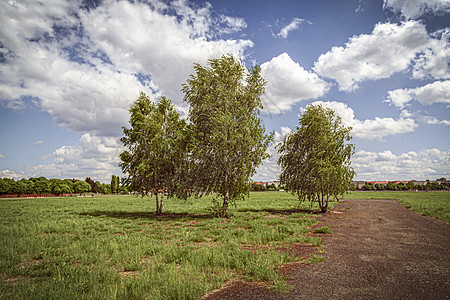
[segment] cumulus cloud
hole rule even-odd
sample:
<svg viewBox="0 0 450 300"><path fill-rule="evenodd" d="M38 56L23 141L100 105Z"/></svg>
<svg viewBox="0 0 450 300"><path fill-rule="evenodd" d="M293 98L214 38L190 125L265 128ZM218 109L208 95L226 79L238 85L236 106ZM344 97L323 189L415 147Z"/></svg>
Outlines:
<svg viewBox="0 0 450 300"><path fill-rule="evenodd" d="M207 38L211 29L214 25L209 17L210 5L197 9L192 8L183 1L175 2L178 13L182 16L179 22L175 16L160 13L141 3L132 4L123 1L121 2L112 2L82 16L82 20L90 37L96 41L100 47L108 56L116 68L130 72L149 74L153 83L157 86L161 93L178 102L182 99L181 86L193 72L193 62L204 64L209 58L218 57L224 54L229 53L241 58L245 49L254 45L250 40L211 40ZM231 18L225 20L236 29L236 22Z"/></svg>
<svg viewBox="0 0 450 300"><path fill-rule="evenodd" d="M353 137L369 140L376 140L381 141L384 136L413 132L418 125L415 123L414 119L400 115L399 119L387 118L381 118L377 117L373 119L360 120L355 118L354 111L345 103L334 101L327 102L321 101L316 101L311 104L319 104L325 107L333 109L336 113L342 119L342 123L346 126L352 126L352 131L351 133ZM304 112L304 108L301 108L300 112Z"/></svg>
<svg viewBox="0 0 450 300"><path fill-rule="evenodd" d="M395 105L396 107L403 108L410 102L414 100L418 101L422 104L426 105L430 105L434 103L450 103L450 80L444 81L436 81L421 87L414 88L408 89L397 89L392 91L388 91L388 96L386 101Z"/></svg>
<svg viewBox="0 0 450 300"><path fill-rule="evenodd" d="M352 159L352 164L357 174L357 180L418 180L433 179L441 177L449 177L450 173L450 151L444 151L434 148L417 151L412 151L396 155L390 151L376 152L361 150L356 152Z"/></svg>
<svg viewBox="0 0 450 300"><path fill-rule="evenodd" d="M417 58L415 58L413 62L412 77L418 79L427 79L431 78L442 79L450 79L450 68L448 67L450 64L450 49L449 45L450 41L450 27L442 30L439 30L431 34L433 38L429 40L429 46L423 52L418 54Z"/></svg>
<svg viewBox="0 0 450 300"><path fill-rule="evenodd" d="M22 172L18 172L18 173L12 170L6 169L2 170L0 170L0 178L7 178L17 180L19 180L23 178L26 178L25 174Z"/></svg>
<svg viewBox="0 0 450 300"><path fill-rule="evenodd" d="M153 1L146 3L123 1L104 1L95 8L80 10L81 1L47 1L43 3L32 1L4 1L0 3L0 17L2 24L0 30L2 63L0 67L0 104L10 108L21 108L25 106L22 98L31 97L53 116L55 122L75 131L86 132L99 136L119 136L128 118L127 108L141 90L155 97L163 93L182 107L181 85L193 71L194 62L204 63L210 58L229 53L242 58L245 49L253 45L250 40L217 39L217 32L230 33L246 27L245 20L225 16L213 17L211 4L199 6L181 0L165 4Z"/></svg>
<svg viewBox="0 0 450 300"><path fill-rule="evenodd" d="M29 177L38 177L44 175L49 178L63 178L74 177L78 179L83 179L87 176L103 182L108 182L112 174L117 174L121 171L118 169L119 155L124 149L117 138L109 137L99 137L88 134L84 134L80 139L79 144L75 146L64 146L55 150L48 158L52 159L52 163L43 165L31 166L24 171Z"/></svg>
<svg viewBox="0 0 450 300"><path fill-rule="evenodd" d="M450 0L384 0L383 9L391 9L395 12L399 13L407 19L416 19L426 13L430 12L435 14L444 13L450 13Z"/></svg>
<svg viewBox="0 0 450 300"><path fill-rule="evenodd" d="M424 116L420 118L425 124L436 125L445 125L450 126L450 120L439 120L435 117L431 116Z"/></svg>
<svg viewBox="0 0 450 300"><path fill-rule="evenodd" d="M298 18L293 18L290 24L289 24L281 29L279 33L275 36L279 37L284 38L286 39L291 31L297 30L301 24L306 23L310 24L310 22L304 19Z"/></svg>
<svg viewBox="0 0 450 300"><path fill-rule="evenodd" d="M266 87L266 92L262 99L265 111L272 113L281 113L289 110L297 103L303 100L319 98L325 94L330 89L330 84L319 78L317 74L306 70L292 59L286 52L261 65L261 73L266 79L268 83Z"/></svg>
<svg viewBox="0 0 450 300"><path fill-rule="evenodd" d="M271 157L263 161L262 165L258 167L256 175L254 176L254 180L263 181L267 181L278 180L281 170L277 163L279 156L276 146L283 140L284 136L292 132L291 128L282 126L280 131L275 131L274 136L274 142L268 147L267 151L270 156Z"/></svg>
<svg viewBox="0 0 450 300"><path fill-rule="evenodd" d="M344 47L334 47L328 52L321 55L315 63L313 69L318 75L334 79L339 85L340 90L348 92L358 89L358 83L367 80L372 80L388 78L395 73L406 70L410 66L414 64L413 77L431 76L438 79L444 79L449 77L450 73L447 67L448 63L448 49L444 46L449 35L441 34L439 39L433 38L428 35L424 24L414 21L408 21L399 25L389 23L377 24L371 34L363 34L351 37Z"/></svg>

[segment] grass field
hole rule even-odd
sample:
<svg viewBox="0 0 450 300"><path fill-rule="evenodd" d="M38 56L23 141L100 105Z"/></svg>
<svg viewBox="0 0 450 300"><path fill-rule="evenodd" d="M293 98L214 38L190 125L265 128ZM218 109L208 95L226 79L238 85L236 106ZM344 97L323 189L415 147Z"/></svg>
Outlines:
<svg viewBox="0 0 450 300"><path fill-rule="evenodd" d="M10 199L0 200L0 233L2 237L0 248L0 271L1 275L0 298L5 299L172 299L195 299L235 278L264 281L279 289L284 289L284 279L277 273L277 267L292 261L311 259L296 257L281 249L293 244L320 245L320 239L306 234L309 226L318 222L311 216L311 207L301 208L295 198L288 193L278 192L251 193L250 198L231 207L232 218L228 219L213 218L209 213L212 198L186 201L165 200L164 217L154 216L154 198L143 198L131 196L112 197L24 199Z"/></svg>
<svg viewBox="0 0 450 300"><path fill-rule="evenodd" d="M351 192L345 195L343 199L395 199L406 207L424 215L434 217L442 220L450 224L450 192L405 192L384 191L380 192Z"/></svg>
<svg viewBox="0 0 450 300"><path fill-rule="evenodd" d="M308 257L296 257L283 250L294 244L318 246L322 243L315 235L308 235L309 227L317 223L311 213L318 210L305 202L301 208L294 196L283 192L252 192L250 198L230 208L232 215L230 219L213 218L210 213L211 198L184 201L166 200L162 218L154 215L154 198L143 198L131 196L81 198L8 199L0 200L0 233L2 238L0 246L0 299L197 299L206 293L236 278L266 282L276 289L285 289L284 279L277 271L278 267L291 261L317 262L324 259L319 255ZM396 199L406 206L425 214L450 222L449 193L443 192L430 193L382 192L353 192L346 195L346 199ZM321 227L322 233L331 233L330 228Z"/></svg>

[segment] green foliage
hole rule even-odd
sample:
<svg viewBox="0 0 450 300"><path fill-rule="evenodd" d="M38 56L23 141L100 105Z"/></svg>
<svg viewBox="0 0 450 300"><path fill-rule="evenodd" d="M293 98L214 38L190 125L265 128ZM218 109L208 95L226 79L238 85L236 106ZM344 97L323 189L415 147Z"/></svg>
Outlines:
<svg viewBox="0 0 450 300"><path fill-rule="evenodd" d="M115 175L112 175L111 178L111 182L110 187L112 195L113 194L118 194L119 192L120 181L120 177Z"/></svg>
<svg viewBox="0 0 450 300"><path fill-rule="evenodd" d="M128 175L124 182L128 185L131 190L139 192L142 196L161 191L161 201L156 200L156 210L158 214L162 214L163 196L166 192L169 197L175 195L182 197L186 195L186 189L184 184L186 176L186 148L188 135L185 121L181 119L170 100L162 96L158 103L153 103L142 91L139 97L129 109L131 129L123 128L124 137L120 139L127 148L120 156L121 160L120 166L124 173Z"/></svg>
<svg viewBox="0 0 450 300"><path fill-rule="evenodd" d="M268 156L266 150L273 139L273 135L267 135L259 117L259 111L262 107L261 96L264 92L266 82L262 76L260 67L256 66L248 70L244 66L242 62L230 55L223 56L219 59L210 59L206 67L196 64L194 67L196 74L190 76L182 90L185 94L184 100L190 105L189 115L191 138L190 150L191 154L189 167L190 171L191 184L197 191L207 194L215 192L223 199L223 206L226 213L228 209L228 203L241 199L248 195L249 187L248 183L256 168Z"/></svg>
<svg viewBox="0 0 450 300"><path fill-rule="evenodd" d="M314 233L330 234L332 233L331 229L329 227L325 226L321 227L319 227L314 229Z"/></svg>
<svg viewBox="0 0 450 300"><path fill-rule="evenodd" d="M34 192L37 194L50 194L51 192L51 183L47 178L43 177L38 177L40 178L30 178L29 180L33 182L34 184Z"/></svg>
<svg viewBox="0 0 450 300"><path fill-rule="evenodd" d="M351 156L354 150L354 144L346 144L351 138L350 133L351 127L345 127L342 123L340 117L336 116L333 110L317 105L308 105L299 120L299 125L296 131L285 136L283 142L277 146L280 154L278 162L282 170L280 180L287 190L297 193L300 201L308 200L314 202L318 202L322 212L327 210L330 196L336 197L346 192L355 173L351 165Z"/></svg>
<svg viewBox="0 0 450 300"><path fill-rule="evenodd" d="M264 281L281 287L285 279L278 272L278 267L291 261L303 261L304 257L296 257L278 249L290 244L320 245L320 239L308 236L308 228L317 223L309 208L299 207L295 197L287 193L250 193L251 201L239 202L239 208L230 207L234 215L232 219L214 218L209 214L207 201L189 200L183 203L178 199L167 199L166 204L166 215L160 216L148 212L148 197L125 196L83 198L5 199L1 201L0 233L2 240L0 247L0 267L1 271L0 298L14 299L199 299L205 294L236 278L254 281ZM308 262L319 261L313 257Z"/></svg>
<svg viewBox="0 0 450 300"><path fill-rule="evenodd" d="M80 193L80 194L85 192L89 192L91 188L91 186L85 181L76 181L73 186L73 189L75 193Z"/></svg>

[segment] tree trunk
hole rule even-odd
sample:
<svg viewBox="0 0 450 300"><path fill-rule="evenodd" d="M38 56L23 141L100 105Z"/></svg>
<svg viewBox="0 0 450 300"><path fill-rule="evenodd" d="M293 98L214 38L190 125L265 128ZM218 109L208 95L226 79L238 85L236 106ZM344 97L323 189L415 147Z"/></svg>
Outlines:
<svg viewBox="0 0 450 300"><path fill-rule="evenodd" d="M159 208L159 212L158 215L162 215L163 202L164 194L164 190L163 188L161 195Z"/></svg>
<svg viewBox="0 0 450 300"><path fill-rule="evenodd" d="M157 188L155 193L156 201L156 215L160 214L159 213L159 202L158 195L158 191Z"/></svg>
<svg viewBox="0 0 450 300"><path fill-rule="evenodd" d="M223 211L224 217L228 217L228 209L229 199L229 195L228 191L227 191L224 196L223 205Z"/></svg>
<svg viewBox="0 0 450 300"><path fill-rule="evenodd" d="M329 194L327 193L326 203L325 204L324 211L323 212L325 213L327 211L329 202Z"/></svg>

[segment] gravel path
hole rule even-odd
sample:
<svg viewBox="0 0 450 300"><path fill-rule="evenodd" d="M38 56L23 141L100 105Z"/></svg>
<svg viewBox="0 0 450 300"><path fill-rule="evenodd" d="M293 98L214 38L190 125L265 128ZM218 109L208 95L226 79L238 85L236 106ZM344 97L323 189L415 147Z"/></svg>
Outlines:
<svg viewBox="0 0 450 300"><path fill-rule="evenodd" d="M323 236L323 246L327 247L324 262L308 266L294 265L284 267L281 271L289 277L288 283L293 287L288 293L277 293L257 284L240 281L209 295L204 299L450 299L450 225L442 221L422 216L405 208L394 200L354 200L343 202L332 211L319 218L320 226L329 226L332 230L332 234Z"/></svg>

